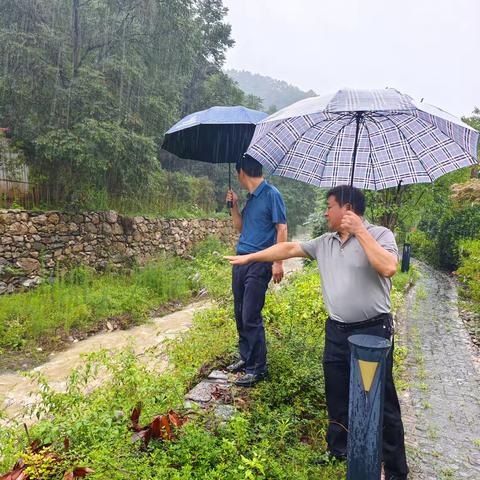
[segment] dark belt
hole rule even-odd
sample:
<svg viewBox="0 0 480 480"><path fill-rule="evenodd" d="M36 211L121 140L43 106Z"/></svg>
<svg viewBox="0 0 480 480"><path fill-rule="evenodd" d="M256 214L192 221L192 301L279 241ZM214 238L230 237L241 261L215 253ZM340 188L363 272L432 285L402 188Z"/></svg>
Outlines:
<svg viewBox="0 0 480 480"><path fill-rule="evenodd" d="M383 313L376 316L366 320L358 322L349 323L345 322L341 322L334 320L329 317L328 320L334 324L334 326L345 330L350 329L355 329L373 326L383 323L386 318L391 318L391 313Z"/></svg>

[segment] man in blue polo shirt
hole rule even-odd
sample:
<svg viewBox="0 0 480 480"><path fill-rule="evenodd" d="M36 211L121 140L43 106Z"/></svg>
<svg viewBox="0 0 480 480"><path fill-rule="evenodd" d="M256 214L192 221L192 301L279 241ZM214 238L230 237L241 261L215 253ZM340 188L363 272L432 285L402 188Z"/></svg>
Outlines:
<svg viewBox="0 0 480 480"><path fill-rule="evenodd" d="M232 287L234 298L234 309L239 341L240 360L226 368L231 372L246 371L235 383L239 386L250 387L265 378L267 372L265 331L261 314L269 281L273 277L275 283L280 282L283 277L283 261L276 262L252 262L247 265L233 266L232 275ZM238 196L230 189L227 195L227 201L233 202L231 210L233 223L240 236L237 246L237 255L243 255L260 251L273 245L287 240L286 209L280 193L275 187L267 183L263 177L261 164L246 154L236 166L240 185L249 192L246 204L242 211L238 211Z"/></svg>

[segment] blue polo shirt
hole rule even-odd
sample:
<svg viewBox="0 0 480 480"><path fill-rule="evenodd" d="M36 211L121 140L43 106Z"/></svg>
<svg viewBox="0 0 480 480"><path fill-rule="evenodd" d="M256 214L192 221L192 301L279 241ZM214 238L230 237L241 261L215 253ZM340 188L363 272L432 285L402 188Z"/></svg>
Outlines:
<svg viewBox="0 0 480 480"><path fill-rule="evenodd" d="M247 203L241 213L242 217L242 229L237 248L237 254L242 254L253 253L269 247L276 243L276 224L286 224L286 210L284 202L280 193L275 187L269 184L264 180L248 197Z"/></svg>

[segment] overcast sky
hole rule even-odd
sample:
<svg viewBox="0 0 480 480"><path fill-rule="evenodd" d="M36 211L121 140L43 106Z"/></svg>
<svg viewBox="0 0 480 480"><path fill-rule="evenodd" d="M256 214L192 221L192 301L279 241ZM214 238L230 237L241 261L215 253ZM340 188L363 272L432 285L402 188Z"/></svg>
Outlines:
<svg viewBox="0 0 480 480"><path fill-rule="evenodd" d="M480 73L479 60L480 38L480 0L223 0L229 10L227 20L232 26L232 36L237 44L227 52L226 68L242 69L286 81L304 90L313 89L318 95L333 92L342 87L361 88L377 88L392 87L444 109L457 116L470 115L475 106L480 107Z"/></svg>

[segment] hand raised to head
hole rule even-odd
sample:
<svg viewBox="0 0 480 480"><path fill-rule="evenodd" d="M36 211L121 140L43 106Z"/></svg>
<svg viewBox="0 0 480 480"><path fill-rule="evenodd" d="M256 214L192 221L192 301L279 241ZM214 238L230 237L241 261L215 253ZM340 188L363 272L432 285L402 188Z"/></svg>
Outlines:
<svg viewBox="0 0 480 480"><path fill-rule="evenodd" d="M354 235L361 231L364 228L363 219L352 211L346 211L341 220L340 229Z"/></svg>

